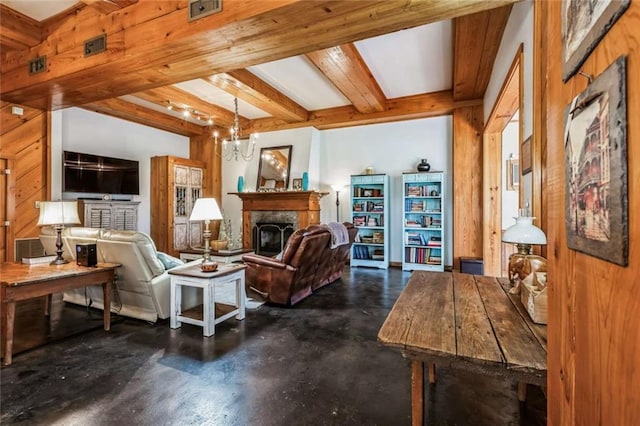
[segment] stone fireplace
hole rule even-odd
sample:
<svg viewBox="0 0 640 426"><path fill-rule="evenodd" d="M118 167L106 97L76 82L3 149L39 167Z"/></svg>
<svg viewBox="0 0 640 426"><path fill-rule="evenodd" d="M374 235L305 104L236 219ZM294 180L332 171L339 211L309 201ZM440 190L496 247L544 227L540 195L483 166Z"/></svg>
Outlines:
<svg viewBox="0 0 640 426"><path fill-rule="evenodd" d="M328 193L314 191L278 191L274 192L250 192L232 193L242 199L243 203L242 214L243 226L243 248L257 251L257 242L254 238L259 227L263 230L262 225L273 225L277 228L264 228L264 231L274 231L284 226L284 229L294 231L314 224L318 224L320 220L320 198ZM283 247L290 233L285 232L281 236L281 246ZM279 253L281 249L278 249L274 254Z"/></svg>

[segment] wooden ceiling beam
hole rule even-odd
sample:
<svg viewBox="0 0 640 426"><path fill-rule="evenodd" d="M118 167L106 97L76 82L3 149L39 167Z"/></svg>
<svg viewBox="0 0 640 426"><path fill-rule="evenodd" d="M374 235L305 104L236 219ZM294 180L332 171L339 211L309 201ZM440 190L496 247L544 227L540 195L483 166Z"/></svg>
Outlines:
<svg viewBox="0 0 640 426"><path fill-rule="evenodd" d="M168 1L164 2L144 1L108 15L90 15L88 6L77 12L77 28L63 25L49 34L47 40L32 49L28 55L18 55L3 61L0 91L2 99L38 108L58 109L123 95L293 56L399 30L494 8L518 0L468 0L452 5L450 0L374 0L370 1L322 0L311 2L303 0L274 0L266 2L247 0L228 0L222 12L189 22L186 11L187 1ZM83 41L101 33L107 33L107 52L84 58ZM48 63L47 72L28 76L27 60L46 53ZM110 76L100 80L95 76Z"/></svg>
<svg viewBox="0 0 640 426"><path fill-rule="evenodd" d="M360 113L369 113L383 111L386 100L385 96L357 49L352 43L342 45L305 54L310 61L337 87Z"/></svg>
<svg viewBox="0 0 640 426"><path fill-rule="evenodd" d="M227 127L233 125L234 117L233 113L219 106L207 102L195 95L173 86L166 86L132 94L136 97L166 108L169 102L183 109L188 108L193 109L204 114L212 117L216 125ZM247 126L250 122L245 118L241 120L241 126Z"/></svg>
<svg viewBox="0 0 640 426"><path fill-rule="evenodd" d="M42 29L39 22L27 16L8 7L4 4L0 4L0 46L3 46L3 50L7 48L10 49L22 49L26 50L39 44L42 42Z"/></svg>
<svg viewBox="0 0 640 426"><path fill-rule="evenodd" d="M382 123L439 116L452 114L454 109L464 107L482 105L483 98L460 101L454 101L451 90L391 99L386 102L383 111L370 113L361 113L352 106L347 106L311 111L308 121L289 123L272 118L257 119L251 121L251 126L245 130L250 133L257 132L264 132L312 126L321 130L354 126L358 125Z"/></svg>
<svg viewBox="0 0 640 426"><path fill-rule="evenodd" d="M234 96L247 102L279 119L290 122L293 121L306 121L309 114L307 110L288 97L265 82L247 70L241 69L225 73L219 74L209 77L204 80Z"/></svg>
<svg viewBox="0 0 640 426"><path fill-rule="evenodd" d="M208 128L197 125L182 119L176 118L166 114L129 102L116 98L100 101L79 106L84 109L156 128L189 137L202 135Z"/></svg>
<svg viewBox="0 0 640 426"><path fill-rule="evenodd" d="M483 97L488 85L502 37L513 5L508 5L498 8L460 17L454 19L453 86L455 100L473 99Z"/></svg>

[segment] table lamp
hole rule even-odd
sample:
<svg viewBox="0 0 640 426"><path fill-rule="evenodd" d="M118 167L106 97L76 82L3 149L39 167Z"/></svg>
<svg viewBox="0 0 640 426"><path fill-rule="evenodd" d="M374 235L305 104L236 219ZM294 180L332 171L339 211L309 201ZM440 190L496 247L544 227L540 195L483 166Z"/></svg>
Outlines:
<svg viewBox="0 0 640 426"><path fill-rule="evenodd" d="M502 238L503 242L515 244L518 250L517 253L513 253L509 259L509 277L512 283L514 277L518 272L523 260L526 260L527 256L532 255L532 245L547 245L547 240L543 231L533 224L534 217L528 216L528 209L521 209L519 216L515 218L516 224L506 229Z"/></svg>
<svg viewBox="0 0 640 426"><path fill-rule="evenodd" d="M335 221L339 222L339 207L340 203L339 198L339 194L340 190L342 190L344 186L343 184L332 184L331 186L334 191L336 191L336 200L337 216L337 220Z"/></svg>
<svg viewBox="0 0 640 426"><path fill-rule="evenodd" d="M65 226L71 224L80 224L80 220L78 214L77 201L44 201L40 203L40 214L37 226L52 225L56 231L57 235L56 244L56 249L57 257L49 264L58 265L68 263L62 256L63 255L61 233Z"/></svg>
<svg viewBox="0 0 640 426"><path fill-rule="evenodd" d="M211 233L209 226L211 220L222 220L223 217L215 199L213 198L200 198L195 201L189 220L192 221L204 221L205 229L203 233L203 237L205 242L203 261L201 265L201 270L209 272L217 270L217 263L211 261L210 255L211 251L210 246Z"/></svg>

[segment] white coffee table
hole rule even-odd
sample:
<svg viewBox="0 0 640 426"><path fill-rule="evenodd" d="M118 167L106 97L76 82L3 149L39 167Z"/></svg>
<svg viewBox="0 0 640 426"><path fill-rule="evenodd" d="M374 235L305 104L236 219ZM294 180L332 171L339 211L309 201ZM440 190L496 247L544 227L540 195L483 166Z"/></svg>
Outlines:
<svg viewBox="0 0 640 426"><path fill-rule="evenodd" d="M234 316L238 320L243 320L245 316L245 303L246 299L245 288L245 272L246 266L242 264L221 264L216 272L201 272L200 263L193 262L180 267L174 268L168 271L171 277L170 291L171 295L171 308L170 325L172 329L179 328L183 322L203 327L203 335L209 337L215 334L215 325ZM182 311L182 290L185 286L203 289L203 305ZM217 285L235 281L236 289L236 297L235 306L216 302L215 293Z"/></svg>

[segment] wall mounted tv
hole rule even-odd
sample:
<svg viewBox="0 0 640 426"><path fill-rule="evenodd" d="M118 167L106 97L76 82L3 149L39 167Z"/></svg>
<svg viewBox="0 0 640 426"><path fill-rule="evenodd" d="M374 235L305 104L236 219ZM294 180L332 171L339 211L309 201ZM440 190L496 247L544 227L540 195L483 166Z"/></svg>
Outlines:
<svg viewBox="0 0 640 426"><path fill-rule="evenodd" d="M138 161L114 158L96 155L64 151L63 166L63 192L70 192L109 194L139 194L139 165Z"/></svg>

